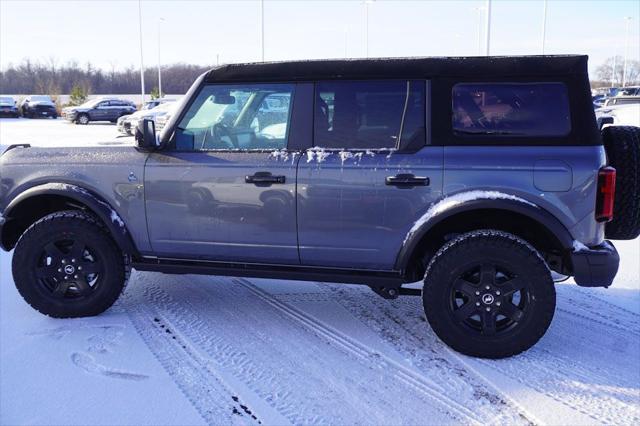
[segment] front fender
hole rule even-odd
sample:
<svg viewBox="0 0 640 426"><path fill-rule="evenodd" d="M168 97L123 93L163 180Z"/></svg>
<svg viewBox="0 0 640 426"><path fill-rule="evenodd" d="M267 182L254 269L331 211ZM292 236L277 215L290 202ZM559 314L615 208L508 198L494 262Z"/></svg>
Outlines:
<svg viewBox="0 0 640 426"><path fill-rule="evenodd" d="M527 200L513 195L492 191L469 191L447 197L432 205L427 211L414 225L406 236L396 260L396 270L405 271L409 264L412 254L427 233L440 223L448 218L460 213L476 210L494 209L516 213L526 216L544 226L551 234L555 236L563 247L568 250L573 249L573 239L569 231L559 220L546 210Z"/></svg>
<svg viewBox="0 0 640 426"><path fill-rule="evenodd" d="M65 197L74 200L83 205L84 205L100 218L108 229L110 234L122 251L128 254L137 254L138 252L125 223L115 210L103 199L96 194L80 186L64 183L59 183L53 182L39 185L29 188L11 200L0 217L2 217L5 225L11 221L12 217L12 211L23 202L31 198L43 195L55 195Z"/></svg>

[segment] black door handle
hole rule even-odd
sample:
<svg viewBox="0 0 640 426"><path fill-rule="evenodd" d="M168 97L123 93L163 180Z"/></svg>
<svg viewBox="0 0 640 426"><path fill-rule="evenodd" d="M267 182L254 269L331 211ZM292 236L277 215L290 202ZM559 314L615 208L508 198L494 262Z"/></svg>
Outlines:
<svg viewBox="0 0 640 426"><path fill-rule="evenodd" d="M388 176L385 180L385 184L388 185L397 186L403 188L408 188L416 186L427 186L431 183L428 177L416 176L412 174L398 174L394 176Z"/></svg>
<svg viewBox="0 0 640 426"><path fill-rule="evenodd" d="M269 186L272 184L284 184L286 180L285 176L279 175L273 175L269 172L257 172L253 175L249 175L245 176L245 182L253 184L257 186Z"/></svg>

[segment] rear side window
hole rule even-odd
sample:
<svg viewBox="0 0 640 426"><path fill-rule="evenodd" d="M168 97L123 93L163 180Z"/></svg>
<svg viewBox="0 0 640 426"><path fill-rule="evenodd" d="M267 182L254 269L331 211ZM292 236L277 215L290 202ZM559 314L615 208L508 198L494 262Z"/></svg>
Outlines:
<svg viewBox="0 0 640 426"><path fill-rule="evenodd" d="M425 142L425 81L398 81L330 81L317 83L316 90L314 128L314 144L319 147L347 149L393 149L401 146L423 146Z"/></svg>
<svg viewBox="0 0 640 426"><path fill-rule="evenodd" d="M456 135L482 136L535 137L559 137L568 135L571 130L569 100L566 86L562 83L465 83L454 85L452 96L452 120L453 130Z"/></svg>

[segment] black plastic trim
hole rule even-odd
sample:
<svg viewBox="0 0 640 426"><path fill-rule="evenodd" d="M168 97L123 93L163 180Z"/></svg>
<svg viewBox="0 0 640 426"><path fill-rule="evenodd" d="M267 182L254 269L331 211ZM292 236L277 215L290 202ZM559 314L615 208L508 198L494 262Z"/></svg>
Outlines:
<svg viewBox="0 0 640 426"><path fill-rule="evenodd" d="M162 258L152 259L144 258L133 263L132 268L142 271L152 271L173 274L195 274L260 278L330 282L368 285L373 288L393 288L398 289L404 280L399 271L360 270L354 269L343 269L301 266L302 265L282 265L251 263L244 263L213 261L194 261L186 259L178 259Z"/></svg>
<svg viewBox="0 0 640 426"><path fill-rule="evenodd" d="M109 204L100 197L92 192L79 186L63 183L46 183L46 184L35 186L28 189L18 195L8 204L3 213L4 223L0 224L0 244L4 250L9 250L13 247L6 247L2 242L2 229L10 224L12 220L12 210L22 202L33 197L44 195L57 195L69 198L87 206L89 209L99 217L108 229L110 234L121 250L125 253L133 255L137 255L138 251L126 227L115 224L111 217L112 212L115 211Z"/></svg>
<svg viewBox="0 0 640 426"><path fill-rule="evenodd" d="M600 245L592 247L585 250L575 251L571 255L573 266L574 281L580 286L589 287L609 287L614 279L619 267L619 255L613 244L609 241L605 241Z"/></svg>
<svg viewBox="0 0 640 426"><path fill-rule="evenodd" d="M522 201L507 199L478 199L465 202L454 206L443 211L432 218L428 221L417 231L411 235L409 237L401 249L397 257L395 269L405 271L409 265L409 262L414 251L424 236L433 228L444 220L459 213L467 212L475 210L488 209L508 211L524 215L543 225L550 233L556 237L565 250L573 248L573 239L570 233L564 225L550 213L540 207L535 206Z"/></svg>

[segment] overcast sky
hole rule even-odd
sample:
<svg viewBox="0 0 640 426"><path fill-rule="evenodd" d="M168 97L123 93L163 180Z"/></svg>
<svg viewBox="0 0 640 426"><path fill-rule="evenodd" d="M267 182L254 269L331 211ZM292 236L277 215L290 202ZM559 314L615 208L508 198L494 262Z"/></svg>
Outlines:
<svg viewBox="0 0 640 426"><path fill-rule="evenodd" d="M485 0L440 1L418 0L376 0L367 5L362 0L324 1L265 0L265 60L353 57L365 57L365 8L369 8L369 56L440 56L477 55L479 51L478 38L479 8L485 5ZM106 69L139 66L138 0L121 0L56 1L0 0L0 68L5 69L9 63L20 63L25 57L42 62L53 58L60 64L72 59ZM260 61L260 0L232 1L162 1L142 0L142 31L145 67L158 66L158 21L163 18L160 29L163 63L215 64L217 53L221 62ZM586 0L580 1L548 0L546 53L588 53L592 70L609 56L625 53L625 16L631 16L629 57L637 60L640 53L640 0ZM492 5L491 55L540 54L543 0L493 0Z"/></svg>

